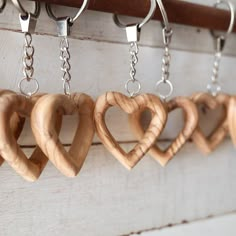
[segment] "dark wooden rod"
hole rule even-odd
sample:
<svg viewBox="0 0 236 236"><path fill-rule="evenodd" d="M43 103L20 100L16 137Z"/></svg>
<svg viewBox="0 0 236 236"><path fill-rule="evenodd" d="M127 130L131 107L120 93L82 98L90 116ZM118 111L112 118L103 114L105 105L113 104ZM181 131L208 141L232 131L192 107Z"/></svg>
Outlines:
<svg viewBox="0 0 236 236"><path fill-rule="evenodd" d="M230 13L229 11L201 5L178 0L164 0L163 3L167 12L170 22L174 23L206 28L210 29L219 30L227 30L230 19ZM89 9L97 11L113 13L124 15L139 17L144 17L147 13L149 9L149 0L90 0ZM46 2L52 4L56 4L73 7L80 7L83 1L84 0L39 0L37 1ZM154 14L154 19L161 20L161 15L159 10L157 10L155 16ZM234 32L236 32L236 26L234 26Z"/></svg>

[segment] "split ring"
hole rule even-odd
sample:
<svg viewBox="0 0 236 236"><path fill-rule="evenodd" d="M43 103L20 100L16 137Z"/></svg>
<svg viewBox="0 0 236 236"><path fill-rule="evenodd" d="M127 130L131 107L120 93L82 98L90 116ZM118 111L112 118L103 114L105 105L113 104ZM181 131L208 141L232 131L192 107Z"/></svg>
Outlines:
<svg viewBox="0 0 236 236"><path fill-rule="evenodd" d="M72 24L76 21L81 14L86 10L89 4L89 0L84 0L82 5L75 16L73 17L69 17L69 23ZM51 7L51 5L46 3L45 5L47 13L48 13L49 17L56 21L57 21L60 17L55 16L55 15L52 10Z"/></svg>
<svg viewBox="0 0 236 236"><path fill-rule="evenodd" d="M22 16L28 16L29 12L25 10L25 9L21 3L20 0L12 0L12 1L14 5L18 10ZM38 17L40 13L40 3L36 1L34 1L35 5L35 8L33 13L29 13L35 18L39 18Z"/></svg>

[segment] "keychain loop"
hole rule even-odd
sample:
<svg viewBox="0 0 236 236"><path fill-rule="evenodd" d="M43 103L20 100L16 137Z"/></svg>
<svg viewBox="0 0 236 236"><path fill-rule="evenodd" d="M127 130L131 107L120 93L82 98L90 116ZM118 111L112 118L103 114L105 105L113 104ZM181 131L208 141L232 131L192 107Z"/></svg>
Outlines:
<svg viewBox="0 0 236 236"><path fill-rule="evenodd" d="M89 4L90 0L84 0L82 5L78 11L75 16L67 18L69 19L70 26L71 25L79 18L79 17L87 8ZM46 9L47 12L50 18L56 21L57 21L62 17L56 17L51 8L51 5L46 3L45 5Z"/></svg>
<svg viewBox="0 0 236 236"><path fill-rule="evenodd" d="M22 79L21 79L19 83L18 84L19 89L21 93L22 94L28 97L30 97L37 93L39 89L39 84L37 80L33 78L29 78L31 79L29 81L27 77L26 77ZM23 83L32 83L32 82L34 83L34 87L33 91L27 91L27 90L23 88Z"/></svg>
<svg viewBox="0 0 236 236"><path fill-rule="evenodd" d="M140 29L147 23L150 21L154 14L156 9L156 0L150 0L150 9L147 15L143 20L143 21L135 25L139 26L137 27ZM124 24L119 20L118 15L114 14L113 17L114 21L117 26L121 28L125 28L129 26L129 24Z"/></svg>
<svg viewBox="0 0 236 236"><path fill-rule="evenodd" d="M14 5L18 10L20 12L21 16L25 16L25 17L29 15L30 14L35 18L39 18L38 17L40 13L40 3L36 1L34 1L35 5L35 8L33 13L30 13L27 11L25 9L21 3L20 0L12 0L12 1Z"/></svg>
<svg viewBox="0 0 236 236"><path fill-rule="evenodd" d="M0 11L0 13L2 13L6 5L6 0L1 0Z"/></svg>
<svg viewBox="0 0 236 236"><path fill-rule="evenodd" d="M156 84L156 89L158 94L161 99L165 100L172 95L173 91L173 85L169 79L170 74L169 69L170 71L170 66L171 56L170 51L169 49L172 37L173 32L171 27L170 27L166 11L161 0L156 0L158 4L160 11L162 15L163 20L162 25L162 32L164 48L164 53L162 59L162 68L161 66L162 71L161 78ZM164 84L168 86L168 93L164 94L163 95L160 91L159 93L159 87Z"/></svg>
<svg viewBox="0 0 236 236"><path fill-rule="evenodd" d="M228 6L228 7L230 11L231 16L229 25L227 30L225 34L221 34L219 35L213 30L210 31L212 35L215 39L219 38L223 38L224 39L232 32L234 24L235 18L234 6L230 1L222 0L218 0L214 5L214 7L216 7L223 4Z"/></svg>
<svg viewBox="0 0 236 236"><path fill-rule="evenodd" d="M212 35L215 42L215 50L213 67L212 71L211 82L207 85L207 89L209 93L213 96L217 96L217 95L221 90L221 86L219 80L219 74L220 64L222 56L222 54L226 41L228 35L232 32L235 20L235 15L234 8L233 4L229 1L222 0L218 0L217 2L214 6L216 7L221 4L224 4L228 6L230 11L231 15L230 23L227 32L224 34L218 35L212 30L210 31Z"/></svg>

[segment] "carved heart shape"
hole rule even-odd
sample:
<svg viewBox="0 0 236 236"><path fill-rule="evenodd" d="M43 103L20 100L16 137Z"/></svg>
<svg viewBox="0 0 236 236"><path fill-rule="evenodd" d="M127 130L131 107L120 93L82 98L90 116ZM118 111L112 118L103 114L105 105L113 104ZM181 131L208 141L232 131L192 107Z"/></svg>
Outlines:
<svg viewBox="0 0 236 236"><path fill-rule="evenodd" d="M197 127L195 131L192 136L192 139L194 142L203 153L208 154L212 152L224 139L228 133L228 124L227 115L229 100L229 95L223 94L218 94L218 95L214 97L211 95L207 93L197 93L192 96L192 98L193 102L197 105L203 105L212 110L213 110L220 106L223 106L224 110L223 111L222 118L219 123L214 129L208 137L205 136L202 131L199 125Z"/></svg>
<svg viewBox="0 0 236 236"><path fill-rule="evenodd" d="M59 94L50 94L39 99L32 112L31 121L32 130L38 144L45 154L61 173L69 177L73 177L77 175L83 164L93 140L95 129L93 120L94 102L87 94L73 94L70 96ZM57 130L55 129L56 120L64 115L72 115L74 114L78 114L78 126L71 146L68 153L59 139Z"/></svg>
<svg viewBox="0 0 236 236"><path fill-rule="evenodd" d="M173 142L163 151L156 145L151 148L148 153L163 166L165 166L183 146L192 135L198 123L198 112L196 107L194 103L190 99L183 97L176 97L165 104L167 112L169 113L176 109L180 108L183 110L184 114L185 121L184 126ZM145 131L141 124L141 120L142 111L137 112L130 115L130 124L133 131L139 140L143 137Z"/></svg>
<svg viewBox="0 0 236 236"><path fill-rule="evenodd" d="M233 96L229 99L228 114L228 122L229 132L232 140L235 146L236 146L236 97L234 96Z"/></svg>
<svg viewBox="0 0 236 236"><path fill-rule="evenodd" d="M10 120L10 125L11 131L13 134L16 140L18 139L23 129L25 120L24 118L19 116L18 113L14 112ZM4 96L2 95L7 94L9 93L14 94L14 92L9 90L0 90L0 96ZM0 155L0 167L4 161L4 160Z"/></svg>
<svg viewBox="0 0 236 236"><path fill-rule="evenodd" d="M10 120L14 113L17 113L22 116L26 116L30 117L33 107L39 96L36 96L31 98L27 98L24 96L13 93L7 93L0 97L0 121L0 131L1 135L0 144L0 152L1 156L5 159L14 170L24 178L29 181L35 181L40 175L47 162L47 158L40 149L39 147L36 147L29 160L22 150L18 144L11 129L11 124Z"/></svg>
<svg viewBox="0 0 236 236"><path fill-rule="evenodd" d="M97 133L102 142L107 149L128 169L130 169L134 167L148 151L155 141L160 134L164 127L166 122L166 112L160 100L156 96L149 94L145 94L130 98L120 93L116 92L108 92L98 98L95 107L94 116ZM111 134L108 129L105 122L105 117L106 111L112 106L117 106L125 112L131 114L141 110L147 109L151 111L152 118L149 126L145 133L140 140L131 151L127 153L123 150L115 139Z"/></svg>

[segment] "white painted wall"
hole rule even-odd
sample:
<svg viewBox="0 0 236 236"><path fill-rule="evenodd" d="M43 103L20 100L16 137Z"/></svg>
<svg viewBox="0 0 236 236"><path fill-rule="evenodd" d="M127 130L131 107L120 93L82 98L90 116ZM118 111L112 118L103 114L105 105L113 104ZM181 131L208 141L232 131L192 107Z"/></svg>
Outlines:
<svg viewBox="0 0 236 236"><path fill-rule="evenodd" d="M49 163L40 179L35 184L27 183L14 173L6 163L1 167L0 176L1 199L0 212L0 235L13 236L44 235L51 236L78 235L93 236L128 235L132 233L161 228L171 224L180 224L184 221L190 222L212 216L224 215L236 210L236 171L236 152L229 138L209 158L202 155L194 144L188 143L167 167L163 168L147 155L132 172L128 172L104 148L96 136L94 142L80 175L72 180L64 177ZM71 49L72 77L72 90L89 93L94 98L109 90L124 92L124 83L128 79L129 61L128 46L125 40L125 33L113 25L111 14L88 11L72 28ZM175 88L174 95L190 95L194 92L204 90L210 78L213 59L213 42L208 30L173 25L174 33L172 44L171 79ZM33 40L35 47L35 77L39 80L41 92L57 93L62 91L60 76L59 44L54 25L43 9ZM0 18L0 55L1 87L17 91L17 85L21 75L21 63L23 36L19 31L18 15L16 10L9 4ZM150 22L143 30L140 45L139 63L136 76L141 80L143 92L155 93L154 85L160 77L161 58L163 53L161 38L161 30L159 22ZM224 91L232 94L236 93L235 83L236 65L236 36L231 35L225 49L225 56L222 60L220 75ZM116 110L109 112L108 120L109 126L117 139L127 148L131 147L135 140L129 129L126 116ZM161 144L168 144L175 136L182 119L176 113L171 119L161 139ZM29 127L26 127L19 141L27 153L31 153L34 142ZM63 143L70 144L76 122L66 120L61 136ZM233 223L228 223L229 231L234 236L235 228ZM71 10L59 8L58 14L69 14ZM214 1L196 1L197 2L211 5ZM179 232L177 228L173 227L173 232Z"/></svg>

